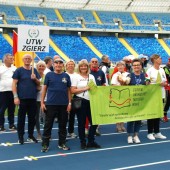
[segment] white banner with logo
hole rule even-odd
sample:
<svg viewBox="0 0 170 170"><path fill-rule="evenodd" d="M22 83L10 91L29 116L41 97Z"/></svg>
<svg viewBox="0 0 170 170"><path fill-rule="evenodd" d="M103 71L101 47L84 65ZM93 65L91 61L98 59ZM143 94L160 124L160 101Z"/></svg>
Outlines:
<svg viewBox="0 0 170 170"><path fill-rule="evenodd" d="M22 51L39 52L49 52L49 27L47 26L38 26L22 25L18 25L18 51Z"/></svg>

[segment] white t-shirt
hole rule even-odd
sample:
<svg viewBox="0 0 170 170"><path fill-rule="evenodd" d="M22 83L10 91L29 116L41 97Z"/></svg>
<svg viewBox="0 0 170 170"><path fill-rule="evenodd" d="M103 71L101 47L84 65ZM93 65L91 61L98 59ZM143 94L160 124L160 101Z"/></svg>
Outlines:
<svg viewBox="0 0 170 170"><path fill-rule="evenodd" d="M162 83L166 82L167 79L166 78L165 72L164 72L163 68L159 68L159 70L158 70L153 67L152 67L148 69L146 73L147 73L148 79L150 80L151 84L156 84L156 83L158 72L159 71L161 78L162 82L161 80ZM162 87L162 98L165 98L165 89L166 88Z"/></svg>
<svg viewBox="0 0 170 170"><path fill-rule="evenodd" d="M107 67L106 66L102 66L101 70L103 71L105 75L106 83L105 82L106 86L109 86L109 84L107 76Z"/></svg>
<svg viewBox="0 0 170 170"><path fill-rule="evenodd" d="M50 69L46 67L46 70L45 68L44 72L45 76L48 72L52 72L51 71Z"/></svg>
<svg viewBox="0 0 170 170"><path fill-rule="evenodd" d="M75 76L79 75L75 72L72 74L71 74L67 72L66 72L70 77L71 83L72 85L72 80Z"/></svg>
<svg viewBox="0 0 170 170"><path fill-rule="evenodd" d="M128 72L122 72L124 73L118 72L117 72L112 76L111 83L113 85L121 85L119 81L117 79L118 76L121 75L122 75L125 80L126 78L129 74Z"/></svg>
<svg viewBox="0 0 170 170"><path fill-rule="evenodd" d="M7 67L5 65L1 65L3 66L0 66L0 92L8 91L12 91L12 84L13 80L12 78L13 74L16 69L16 68L15 66Z"/></svg>
<svg viewBox="0 0 170 170"><path fill-rule="evenodd" d="M89 78L85 78L78 74L77 75L73 77L72 81L72 85L70 85L78 88L76 89L80 89L86 87L88 83L88 81L93 80L95 84L96 84L96 83L95 79L93 75L89 74ZM87 100L89 100L89 96L88 91L84 91L86 92L83 92L75 95L82 98L83 98Z"/></svg>

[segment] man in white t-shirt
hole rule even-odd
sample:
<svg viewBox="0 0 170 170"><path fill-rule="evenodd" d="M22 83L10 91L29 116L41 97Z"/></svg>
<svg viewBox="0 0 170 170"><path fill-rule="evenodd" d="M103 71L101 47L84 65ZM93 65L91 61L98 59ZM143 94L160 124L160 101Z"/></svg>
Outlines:
<svg viewBox="0 0 170 170"><path fill-rule="evenodd" d="M50 68L53 66L53 59L51 57L47 56L48 57L45 57L44 61L46 65L46 70L45 68L44 72L45 76L48 72L51 72Z"/></svg>
<svg viewBox="0 0 170 170"><path fill-rule="evenodd" d="M8 114L9 130L16 130L16 126L14 124L14 117L15 107L13 95L12 90L12 83L13 79L12 78L13 74L16 69L15 65L14 67L13 64L14 59L13 56L10 54L8 53L4 55L3 59L4 65L3 63L0 67L0 132L6 131L5 130L4 126L5 120L4 116L6 108L8 112Z"/></svg>
<svg viewBox="0 0 170 170"><path fill-rule="evenodd" d="M106 86L110 85L109 84L109 75L110 61L108 56L107 55L103 55L101 59L102 59L102 63L101 61L99 68L104 72L106 81Z"/></svg>

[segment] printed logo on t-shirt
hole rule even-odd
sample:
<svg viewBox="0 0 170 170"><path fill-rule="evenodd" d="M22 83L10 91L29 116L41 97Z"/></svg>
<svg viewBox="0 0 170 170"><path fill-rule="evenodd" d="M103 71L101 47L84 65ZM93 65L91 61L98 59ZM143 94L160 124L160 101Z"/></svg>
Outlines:
<svg viewBox="0 0 170 170"><path fill-rule="evenodd" d="M67 79L66 78L62 78L62 82L65 83L67 83Z"/></svg>
<svg viewBox="0 0 170 170"><path fill-rule="evenodd" d="M101 81L101 76L98 76L97 79L99 81Z"/></svg>

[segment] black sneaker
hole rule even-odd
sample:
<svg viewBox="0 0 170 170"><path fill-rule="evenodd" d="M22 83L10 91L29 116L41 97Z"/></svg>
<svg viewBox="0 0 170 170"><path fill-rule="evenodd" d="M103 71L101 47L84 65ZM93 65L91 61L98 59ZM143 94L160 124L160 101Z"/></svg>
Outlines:
<svg viewBox="0 0 170 170"><path fill-rule="evenodd" d="M7 130L3 127L5 126L0 126L0 132L5 132Z"/></svg>
<svg viewBox="0 0 170 170"><path fill-rule="evenodd" d="M19 144L23 145L24 144L24 140L23 136L20 136L18 142Z"/></svg>
<svg viewBox="0 0 170 170"><path fill-rule="evenodd" d="M10 131L16 131L17 129L15 125L10 125L9 128Z"/></svg>
<svg viewBox="0 0 170 170"><path fill-rule="evenodd" d="M33 136L29 137L28 137L27 141L30 142L38 143L38 140Z"/></svg>
<svg viewBox="0 0 170 170"><path fill-rule="evenodd" d="M83 150L87 150L87 148L86 143L81 143L81 149Z"/></svg>
<svg viewBox="0 0 170 170"><path fill-rule="evenodd" d="M45 145L43 145L41 151L42 152L48 152L49 148L49 146Z"/></svg>
<svg viewBox="0 0 170 170"><path fill-rule="evenodd" d="M57 146L59 147L57 148L65 150L69 150L71 149L64 144L62 144Z"/></svg>
<svg viewBox="0 0 170 170"><path fill-rule="evenodd" d="M100 148L102 147L95 142L92 143L88 143L87 146L87 148L97 148L95 149Z"/></svg>

